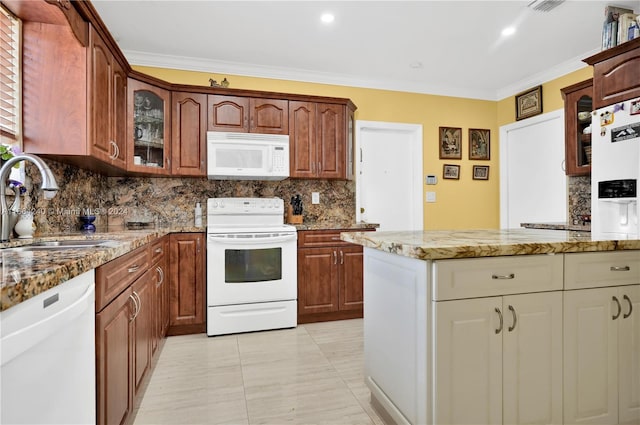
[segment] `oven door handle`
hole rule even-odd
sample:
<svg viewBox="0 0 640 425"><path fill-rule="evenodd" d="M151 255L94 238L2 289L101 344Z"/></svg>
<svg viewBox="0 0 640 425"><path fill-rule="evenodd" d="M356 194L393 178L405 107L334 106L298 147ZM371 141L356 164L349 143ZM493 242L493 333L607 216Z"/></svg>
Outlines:
<svg viewBox="0 0 640 425"><path fill-rule="evenodd" d="M239 238L231 238L229 237L209 235L208 237L208 241L217 243L226 244L232 244L236 245L240 243L244 245L255 245L270 244L284 242L293 241L297 240L297 233L286 235L273 237Z"/></svg>

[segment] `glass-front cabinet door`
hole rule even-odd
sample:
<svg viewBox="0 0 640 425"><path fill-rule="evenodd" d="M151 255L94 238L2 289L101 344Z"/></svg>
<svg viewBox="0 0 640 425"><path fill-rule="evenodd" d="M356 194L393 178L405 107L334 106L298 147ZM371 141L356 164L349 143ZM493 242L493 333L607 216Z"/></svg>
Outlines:
<svg viewBox="0 0 640 425"><path fill-rule="evenodd" d="M592 78L565 88L561 89L564 98L565 120L565 169L567 175L589 175L591 170L591 125L593 106L593 93Z"/></svg>
<svg viewBox="0 0 640 425"><path fill-rule="evenodd" d="M168 91L134 79L129 79L129 97L128 101L129 121L128 125L129 131L129 145L127 163L127 170L153 174L170 174L170 92Z"/></svg>

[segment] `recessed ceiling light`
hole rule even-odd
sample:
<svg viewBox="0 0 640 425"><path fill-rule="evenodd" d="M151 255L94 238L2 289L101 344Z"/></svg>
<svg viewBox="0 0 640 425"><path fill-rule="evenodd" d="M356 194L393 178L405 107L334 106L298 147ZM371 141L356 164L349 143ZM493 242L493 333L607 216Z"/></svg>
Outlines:
<svg viewBox="0 0 640 425"><path fill-rule="evenodd" d="M516 28L512 26L511 26L503 29L501 33L504 37L513 35L516 31Z"/></svg>
<svg viewBox="0 0 640 425"><path fill-rule="evenodd" d="M321 19L322 23L327 24L334 22L335 18L335 16L331 13L326 12L328 13L324 13L321 15Z"/></svg>

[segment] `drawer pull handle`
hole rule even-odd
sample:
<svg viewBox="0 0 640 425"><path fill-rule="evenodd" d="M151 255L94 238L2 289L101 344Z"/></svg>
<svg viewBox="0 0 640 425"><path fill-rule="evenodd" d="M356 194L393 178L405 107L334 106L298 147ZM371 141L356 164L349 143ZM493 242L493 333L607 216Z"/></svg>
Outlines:
<svg viewBox="0 0 640 425"><path fill-rule="evenodd" d="M611 269L610 270L614 272L619 271L630 271L630 267L628 266L621 266L623 267L617 266L613 266L609 268Z"/></svg>
<svg viewBox="0 0 640 425"><path fill-rule="evenodd" d="M495 330L495 333L498 334L502 331L503 327L503 316L499 308L495 307L495 312L497 312L499 316L500 324L499 323L499 328Z"/></svg>
<svg viewBox="0 0 640 425"><path fill-rule="evenodd" d="M340 237L339 236L335 236L330 238L332 239L330 240L336 241L340 241Z"/></svg>
<svg viewBox="0 0 640 425"><path fill-rule="evenodd" d="M622 308L620 303L617 297L613 295L612 300L616 302L618 310L616 314L612 316L613 321L614 320L618 319L620 315L622 312Z"/></svg>
<svg viewBox="0 0 640 425"><path fill-rule="evenodd" d="M133 273L140 269L140 265L135 265L128 268L128 273Z"/></svg>
<svg viewBox="0 0 640 425"><path fill-rule="evenodd" d="M514 273L510 273L512 274L504 275L498 275L494 274L492 275L492 279L496 280L501 279L507 279L507 280L516 278Z"/></svg>
<svg viewBox="0 0 640 425"><path fill-rule="evenodd" d="M629 306L629 310L627 314L626 312L623 316L624 319L628 318L631 314L633 309L633 305L630 298L625 294L623 297L624 300L626 300Z"/></svg>
<svg viewBox="0 0 640 425"><path fill-rule="evenodd" d="M513 324L508 329L509 332L511 332L516 328L517 322L517 316L514 308L511 304L510 306L509 304L508 309L511 311L513 319Z"/></svg>
<svg viewBox="0 0 640 425"><path fill-rule="evenodd" d="M162 253L162 249L163 248L159 247L155 249L155 253Z"/></svg>

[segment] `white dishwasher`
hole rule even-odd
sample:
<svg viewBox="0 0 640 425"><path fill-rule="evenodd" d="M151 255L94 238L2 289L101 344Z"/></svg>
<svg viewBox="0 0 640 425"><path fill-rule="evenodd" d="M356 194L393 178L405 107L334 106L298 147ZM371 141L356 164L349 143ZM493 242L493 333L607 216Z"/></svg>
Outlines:
<svg viewBox="0 0 640 425"><path fill-rule="evenodd" d="M0 313L0 424L95 424L96 417L95 396L95 288L94 271L91 270Z"/></svg>

